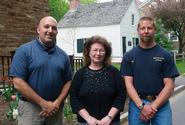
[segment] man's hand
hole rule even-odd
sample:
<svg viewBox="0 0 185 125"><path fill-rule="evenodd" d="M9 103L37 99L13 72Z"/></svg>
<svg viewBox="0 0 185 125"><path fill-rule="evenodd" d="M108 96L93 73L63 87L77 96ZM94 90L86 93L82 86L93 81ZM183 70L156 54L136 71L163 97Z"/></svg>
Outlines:
<svg viewBox="0 0 185 125"><path fill-rule="evenodd" d="M147 121L151 119L155 114L157 111L157 109L155 109L150 105L152 104L146 104L141 111L140 118L145 121Z"/></svg>
<svg viewBox="0 0 185 125"><path fill-rule="evenodd" d="M42 101L41 105L40 105L42 110L39 114L40 116L45 117L53 116L58 110L59 108L58 107L60 106L56 106L58 105L51 101L44 101L46 100Z"/></svg>
<svg viewBox="0 0 185 125"><path fill-rule="evenodd" d="M61 104L58 100L56 100L53 102L54 108L55 106L55 111L58 111L60 107L60 103Z"/></svg>

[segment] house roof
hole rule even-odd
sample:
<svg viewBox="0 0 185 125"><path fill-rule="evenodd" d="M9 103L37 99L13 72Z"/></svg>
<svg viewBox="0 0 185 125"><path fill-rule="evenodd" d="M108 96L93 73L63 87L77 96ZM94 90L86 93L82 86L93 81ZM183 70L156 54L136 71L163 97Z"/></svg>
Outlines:
<svg viewBox="0 0 185 125"><path fill-rule="evenodd" d="M80 4L76 10L77 11L71 11L69 10L59 22L58 25L59 28L75 27L94 26L101 26L115 24L119 24L122 18L125 14L130 5L133 0L114 0L110 2L98 3L86 5L82 5Z"/></svg>

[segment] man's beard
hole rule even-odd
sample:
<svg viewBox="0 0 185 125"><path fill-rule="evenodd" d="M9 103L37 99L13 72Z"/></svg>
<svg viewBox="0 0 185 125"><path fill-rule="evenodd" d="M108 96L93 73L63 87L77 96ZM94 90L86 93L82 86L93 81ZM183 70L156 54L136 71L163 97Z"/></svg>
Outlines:
<svg viewBox="0 0 185 125"><path fill-rule="evenodd" d="M56 39L51 40L53 39L49 40L46 40L43 42L42 43L45 47L50 48L52 48L56 43Z"/></svg>
<svg viewBox="0 0 185 125"><path fill-rule="evenodd" d="M43 44L48 48L52 48L54 44L53 42L48 42Z"/></svg>
<svg viewBox="0 0 185 125"><path fill-rule="evenodd" d="M141 41L146 42L152 42L153 41L153 37L149 36L143 36L145 37L141 37Z"/></svg>

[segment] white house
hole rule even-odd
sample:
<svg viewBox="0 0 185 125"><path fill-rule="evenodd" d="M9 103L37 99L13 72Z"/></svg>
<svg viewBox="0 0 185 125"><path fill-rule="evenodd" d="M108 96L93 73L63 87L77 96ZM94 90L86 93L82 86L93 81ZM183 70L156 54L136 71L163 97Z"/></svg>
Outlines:
<svg viewBox="0 0 185 125"><path fill-rule="evenodd" d="M137 25L140 15L136 5L135 0L115 0L107 2L84 5L79 4L79 0L70 0L70 8L71 8L59 22L58 25L58 30L57 43L63 50L67 52L68 55L73 55L76 57L82 57L83 46L85 38L90 37L94 35L99 35L104 37L111 43L113 52L112 51L113 62L120 62L124 53L129 50L133 48L139 41L137 33Z"/></svg>

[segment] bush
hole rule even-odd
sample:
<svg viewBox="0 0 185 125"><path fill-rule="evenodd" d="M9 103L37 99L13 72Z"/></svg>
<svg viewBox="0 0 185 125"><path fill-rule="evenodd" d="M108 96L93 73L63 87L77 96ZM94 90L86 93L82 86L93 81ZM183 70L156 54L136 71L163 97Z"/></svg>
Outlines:
<svg viewBox="0 0 185 125"><path fill-rule="evenodd" d="M64 106L64 117L65 125L70 125L74 124L77 120L76 121L76 116L77 115L73 114L71 106L69 100L69 95L66 99Z"/></svg>
<svg viewBox="0 0 185 125"><path fill-rule="evenodd" d="M17 118L18 113L17 109L18 105L18 98L16 97L14 89L12 85L11 84L7 84L5 85L4 86L2 91L3 101L4 99L7 103L8 101L9 107L9 109L6 114L7 119L11 121L14 120L18 119ZM6 80L5 83L7 83ZM14 97L14 101L13 99Z"/></svg>

